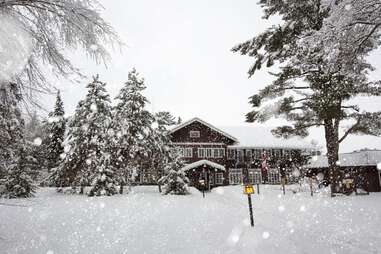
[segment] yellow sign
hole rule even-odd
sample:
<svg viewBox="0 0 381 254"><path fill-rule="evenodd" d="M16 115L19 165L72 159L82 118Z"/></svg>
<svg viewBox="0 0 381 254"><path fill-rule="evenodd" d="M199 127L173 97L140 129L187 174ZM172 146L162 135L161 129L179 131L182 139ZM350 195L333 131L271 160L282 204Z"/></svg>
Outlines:
<svg viewBox="0 0 381 254"><path fill-rule="evenodd" d="M254 190L253 185L245 185L244 188L244 194L254 194Z"/></svg>

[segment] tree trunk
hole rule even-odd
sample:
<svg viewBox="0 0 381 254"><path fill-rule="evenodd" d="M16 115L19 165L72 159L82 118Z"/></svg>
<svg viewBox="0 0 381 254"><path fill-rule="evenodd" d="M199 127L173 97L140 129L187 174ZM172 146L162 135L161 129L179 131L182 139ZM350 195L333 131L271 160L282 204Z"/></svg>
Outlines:
<svg viewBox="0 0 381 254"><path fill-rule="evenodd" d="M339 120L335 119L330 119L324 121L326 143L329 172L329 178L331 185L331 196L334 196L334 193L337 192L337 186L339 182L339 175L340 171L339 162L339 131L338 124Z"/></svg>

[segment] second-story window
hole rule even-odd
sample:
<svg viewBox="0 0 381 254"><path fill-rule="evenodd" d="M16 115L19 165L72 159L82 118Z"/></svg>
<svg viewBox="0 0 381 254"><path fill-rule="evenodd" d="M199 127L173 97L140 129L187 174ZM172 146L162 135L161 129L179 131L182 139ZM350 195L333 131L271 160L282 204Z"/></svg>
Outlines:
<svg viewBox="0 0 381 254"><path fill-rule="evenodd" d="M184 151L184 157L187 158L192 158L193 156L192 148L185 148Z"/></svg>
<svg viewBox="0 0 381 254"><path fill-rule="evenodd" d="M193 131L193 130L189 132L190 138L200 138L200 131Z"/></svg>

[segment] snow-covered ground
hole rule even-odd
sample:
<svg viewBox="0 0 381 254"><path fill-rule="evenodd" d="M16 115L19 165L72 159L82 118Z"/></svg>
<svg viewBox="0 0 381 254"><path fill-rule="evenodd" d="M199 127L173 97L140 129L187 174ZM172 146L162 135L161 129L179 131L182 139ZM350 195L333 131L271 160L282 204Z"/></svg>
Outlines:
<svg viewBox="0 0 381 254"><path fill-rule="evenodd" d="M368 196L355 196L330 198L325 192L311 197L308 192L294 194L289 190L284 197L278 186L262 186L260 195L253 195L255 227L249 227L247 198L242 192L242 186L229 186L215 189L203 199L201 193L193 189L190 196L161 196L155 187L135 187L130 195L90 198L86 196L57 194L52 188L40 189L36 198L25 200L8 200L0 199L0 253L46 253L50 254L67 253L192 253L200 254L217 253L306 253L310 254L337 253L381 253L381 193L372 193Z"/></svg>

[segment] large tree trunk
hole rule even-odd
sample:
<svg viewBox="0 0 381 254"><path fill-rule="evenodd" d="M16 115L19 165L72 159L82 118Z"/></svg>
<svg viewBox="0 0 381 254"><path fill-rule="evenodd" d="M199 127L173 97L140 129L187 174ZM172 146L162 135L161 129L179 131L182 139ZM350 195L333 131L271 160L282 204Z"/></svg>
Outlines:
<svg viewBox="0 0 381 254"><path fill-rule="evenodd" d="M339 120L336 119L324 120L325 134L326 144L328 164L329 168L329 178L331 185L331 196L334 196L334 193L337 192L337 188L339 181L340 170L339 163L339 126Z"/></svg>

